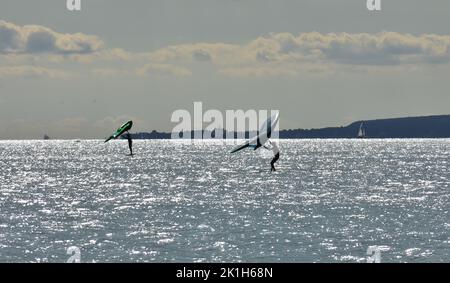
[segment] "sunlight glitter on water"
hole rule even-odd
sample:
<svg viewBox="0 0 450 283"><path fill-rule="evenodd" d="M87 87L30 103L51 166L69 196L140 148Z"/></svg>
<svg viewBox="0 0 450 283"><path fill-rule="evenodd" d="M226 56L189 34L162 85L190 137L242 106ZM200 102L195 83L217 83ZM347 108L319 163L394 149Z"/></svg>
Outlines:
<svg viewBox="0 0 450 283"><path fill-rule="evenodd" d="M136 141L134 145L135 157L128 157L126 141L116 141L106 144L101 141L0 141L1 184L0 189L0 262L65 262L68 258L66 248L78 245L85 262L187 261L276 262L365 262L369 245L382 247L382 260L388 262L450 262L449 250L450 234L449 225L450 175L448 171L450 140L282 140L280 144L281 156L276 173L269 173L271 152L244 151L234 154L228 154L234 144L220 141L183 142L158 140L154 141Z"/></svg>

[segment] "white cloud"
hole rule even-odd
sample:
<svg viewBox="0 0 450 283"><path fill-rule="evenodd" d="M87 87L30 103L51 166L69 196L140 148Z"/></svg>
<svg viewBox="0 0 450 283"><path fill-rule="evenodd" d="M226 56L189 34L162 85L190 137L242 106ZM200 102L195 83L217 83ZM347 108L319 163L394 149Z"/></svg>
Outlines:
<svg viewBox="0 0 450 283"><path fill-rule="evenodd" d="M148 64L143 67L137 70L136 74L140 76L175 76L182 77L191 76L192 72L188 69L183 67L173 65L165 64Z"/></svg>
<svg viewBox="0 0 450 283"><path fill-rule="evenodd" d="M322 74L338 68L343 71L358 67L375 70L398 70L397 65L409 71L412 65L416 68L450 63L450 36L431 34L415 35L393 32L382 32L374 34L364 33L332 33L324 34L316 32L303 33L296 35L289 33L271 33L241 44L213 43L197 43L173 45L149 52L130 52L117 48L104 48L103 43L98 37L79 33L71 34L59 33L45 27L33 25L20 26L0 20L0 59L8 65L18 65L18 67L3 67L0 75L15 74L55 77L59 76L57 70L40 67L23 67L23 65L35 65L62 64L67 60L95 65L88 72L101 77L134 76L168 76L187 77L192 75L193 64L207 64L220 74L229 77L297 76L303 72Z"/></svg>
<svg viewBox="0 0 450 283"><path fill-rule="evenodd" d="M150 53L147 57L151 60L156 60L161 62L179 60L195 60L210 61L218 65L243 65L259 63L284 62L296 62L300 64L305 62L320 63L379 65L385 65L447 62L450 56L450 36L429 34L417 36L393 32L383 32L375 34L362 33L358 34L340 33L323 34L315 32L303 33L297 36L290 33L274 33L259 37L245 44L233 45L221 43L211 44L206 43L186 44L171 46Z"/></svg>
<svg viewBox="0 0 450 283"><path fill-rule="evenodd" d="M226 63L233 59L233 58L239 50L240 46L239 45L235 45L223 43L196 43L194 44L186 44L170 46L151 52L145 53L144 55L148 60L156 62L179 61L198 61L203 62Z"/></svg>
<svg viewBox="0 0 450 283"><path fill-rule="evenodd" d="M87 35L81 33L69 34L58 33L46 27L35 25L30 25L20 26L4 21L0 21L0 53L7 54L15 53L22 54L36 54L43 53L66 54L88 54L98 51L103 47L103 43L97 36Z"/></svg>

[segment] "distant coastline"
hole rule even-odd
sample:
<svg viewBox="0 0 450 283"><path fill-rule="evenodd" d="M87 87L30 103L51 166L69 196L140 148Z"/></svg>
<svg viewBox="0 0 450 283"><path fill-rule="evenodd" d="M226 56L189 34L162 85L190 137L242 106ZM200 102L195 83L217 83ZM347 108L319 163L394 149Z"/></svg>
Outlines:
<svg viewBox="0 0 450 283"><path fill-rule="evenodd" d="M436 115L434 116L410 117L369 120L356 121L346 126L336 127L330 127L315 129L295 129L281 130L279 133L279 139L335 139L344 138L342 139L356 138L361 124L363 122L367 138L450 138L450 115ZM154 131L150 132L143 132L131 134L134 139L171 139L171 133ZM194 138L194 132L187 132L183 135L189 135ZM245 137L249 138L249 133L245 132ZM233 135L237 138L237 132ZM213 131L211 136L215 136ZM223 136L226 137L225 130Z"/></svg>

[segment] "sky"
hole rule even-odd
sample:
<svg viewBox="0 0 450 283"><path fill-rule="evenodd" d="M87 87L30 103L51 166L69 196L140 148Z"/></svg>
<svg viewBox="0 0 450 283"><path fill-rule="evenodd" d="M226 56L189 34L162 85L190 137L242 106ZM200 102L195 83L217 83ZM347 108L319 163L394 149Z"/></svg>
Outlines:
<svg viewBox="0 0 450 283"><path fill-rule="evenodd" d="M82 11L67 11L65 0L1 0L0 5L0 139L41 139L45 133L56 139L104 138L129 119L135 121L133 131L170 131L177 125L171 122L172 113L180 108L193 112L193 102L202 101L204 110L275 109L280 111L280 128L287 129L346 125L354 121L393 117L450 114L450 0L382 0L382 11L368 11L364 0L135 0L129 1L107 0L81 0Z"/></svg>

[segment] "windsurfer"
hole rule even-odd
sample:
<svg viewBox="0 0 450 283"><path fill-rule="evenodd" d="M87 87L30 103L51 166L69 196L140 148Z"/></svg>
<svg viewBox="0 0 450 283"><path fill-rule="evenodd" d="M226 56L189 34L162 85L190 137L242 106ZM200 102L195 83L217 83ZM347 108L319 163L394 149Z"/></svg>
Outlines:
<svg viewBox="0 0 450 283"><path fill-rule="evenodd" d="M133 155L132 146L132 142L133 144L132 140L131 135L127 130L127 136L128 144L130 152L131 157Z"/></svg>
<svg viewBox="0 0 450 283"><path fill-rule="evenodd" d="M266 146L263 147L269 150L273 150L272 151L274 155L274 156L270 164L271 164L271 172L274 171L276 171L274 164L277 162L280 156L279 151L279 149L276 143L277 142L273 142L269 141L270 147Z"/></svg>

